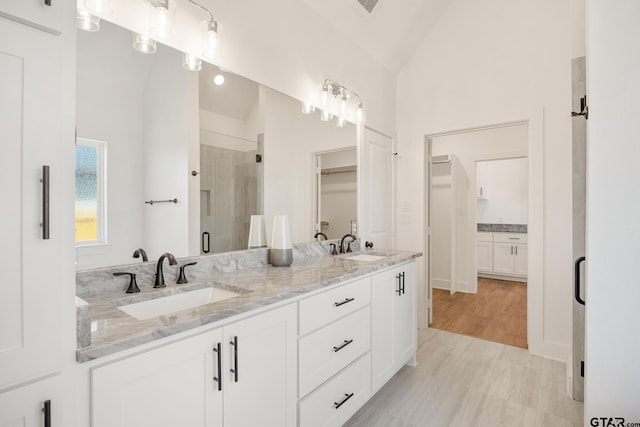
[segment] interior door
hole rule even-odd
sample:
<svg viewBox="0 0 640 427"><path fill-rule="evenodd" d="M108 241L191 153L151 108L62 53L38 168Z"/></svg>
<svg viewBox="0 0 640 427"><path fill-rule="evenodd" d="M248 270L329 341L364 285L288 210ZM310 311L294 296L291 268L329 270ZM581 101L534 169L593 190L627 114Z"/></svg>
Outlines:
<svg viewBox="0 0 640 427"><path fill-rule="evenodd" d="M360 160L358 172L358 216L360 220L360 238L374 243L374 248L391 249L393 232L392 221L393 198L392 193L392 182L393 178L392 169L392 138L365 127L364 137L360 138L359 155Z"/></svg>

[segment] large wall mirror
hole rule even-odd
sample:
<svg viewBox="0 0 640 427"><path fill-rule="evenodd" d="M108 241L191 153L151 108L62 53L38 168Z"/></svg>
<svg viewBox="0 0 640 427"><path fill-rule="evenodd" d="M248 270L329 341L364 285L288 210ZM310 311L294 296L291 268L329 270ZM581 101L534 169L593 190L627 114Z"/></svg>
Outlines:
<svg viewBox="0 0 640 427"><path fill-rule="evenodd" d="M246 249L251 214L264 214L268 231L275 214L289 214L293 243L312 241L318 224L318 195L315 191L317 154L356 148L356 127L351 124L339 129L334 122L321 122L317 115L303 115L300 101L204 62L200 72L183 69L181 52L158 43L155 54L144 54L133 50L131 31L103 21L100 31L93 33L78 30L77 74L76 229L78 270L139 262L131 257L136 249L144 248L151 262L164 252L186 256ZM347 169L325 171L328 183L335 179L334 190L338 191L354 184L340 183L353 173L354 164ZM347 214L349 228L355 215L346 204L326 203ZM219 85L213 82L218 74L225 80Z"/></svg>

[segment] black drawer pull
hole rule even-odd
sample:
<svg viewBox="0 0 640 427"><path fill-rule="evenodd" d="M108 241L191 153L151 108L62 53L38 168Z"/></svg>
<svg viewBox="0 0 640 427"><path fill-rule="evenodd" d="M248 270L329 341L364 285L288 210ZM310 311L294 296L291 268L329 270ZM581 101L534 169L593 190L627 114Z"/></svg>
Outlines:
<svg viewBox="0 0 640 427"><path fill-rule="evenodd" d="M41 178L42 186L42 239L47 240L50 238L50 167L47 165L43 165L42 168L42 180Z"/></svg>
<svg viewBox="0 0 640 427"><path fill-rule="evenodd" d="M344 341L341 345L337 346L334 346L333 349L334 352L337 352L341 350L353 342L353 339L349 340L344 340Z"/></svg>
<svg viewBox="0 0 640 427"><path fill-rule="evenodd" d="M47 427L51 427L51 400L45 400L44 402L44 406L42 409L42 411L44 415L44 426Z"/></svg>
<svg viewBox="0 0 640 427"><path fill-rule="evenodd" d="M221 343L217 343L216 347L213 348L213 351L216 353L217 361L216 365L217 369L217 377L213 377L213 380L217 382L218 386L217 385L218 391L222 391L222 378L221 359L222 355L221 354Z"/></svg>
<svg viewBox="0 0 640 427"><path fill-rule="evenodd" d="M230 369L230 372L234 374L234 382L238 383L238 337L234 336L233 340L229 342L234 348L233 358L234 362L234 367Z"/></svg>
<svg viewBox="0 0 640 427"><path fill-rule="evenodd" d="M338 307L353 301L356 299L354 298L347 298L343 301L339 302L335 302L334 305L336 307Z"/></svg>
<svg viewBox="0 0 640 427"><path fill-rule="evenodd" d="M345 397L339 402L334 402L334 408L337 409L339 408L351 398L354 396L354 393L348 393L350 394L345 393Z"/></svg>

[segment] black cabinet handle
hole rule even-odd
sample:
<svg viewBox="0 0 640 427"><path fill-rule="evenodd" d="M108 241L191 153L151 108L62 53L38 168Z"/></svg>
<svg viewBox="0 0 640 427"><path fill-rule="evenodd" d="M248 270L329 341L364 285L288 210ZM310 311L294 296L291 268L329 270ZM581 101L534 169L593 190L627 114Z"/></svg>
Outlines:
<svg viewBox="0 0 640 427"><path fill-rule="evenodd" d="M43 415L44 413L44 427L51 427L51 400L45 400L44 402L44 406L42 409Z"/></svg>
<svg viewBox="0 0 640 427"><path fill-rule="evenodd" d="M47 6L51 6L52 4L52 0L44 0L44 4Z"/></svg>
<svg viewBox="0 0 640 427"><path fill-rule="evenodd" d="M234 336L233 340L229 342L234 348L234 365L232 369L230 369L230 372L234 374L234 382L238 383L238 337Z"/></svg>
<svg viewBox="0 0 640 427"><path fill-rule="evenodd" d="M221 364L222 360L220 359L222 358L221 351L221 343L217 343L216 347L213 348L213 350L216 354L217 361L216 365L217 369L217 377L213 376L213 380L217 382L218 386L217 385L218 391L222 391L222 385Z"/></svg>
<svg viewBox="0 0 640 427"><path fill-rule="evenodd" d="M49 204L50 196L50 167L47 165L42 165L42 177L41 181L42 183L42 237L45 241L50 238L50 202Z"/></svg>
<svg viewBox="0 0 640 427"><path fill-rule="evenodd" d="M353 301L356 299L354 298L347 298L343 301L339 302L335 302L334 305L336 307L338 307Z"/></svg>
<svg viewBox="0 0 640 427"><path fill-rule="evenodd" d="M400 273L401 283L401 289L403 296L405 293L405 272L401 272L403 273Z"/></svg>
<svg viewBox="0 0 640 427"><path fill-rule="evenodd" d="M575 262L575 274L574 278L575 290L575 298L578 303L585 305L585 301L581 298L580 293L581 288L580 269L580 264L586 260L585 256L577 258Z"/></svg>
<svg viewBox="0 0 640 427"><path fill-rule="evenodd" d="M341 350L353 342L353 339L349 340L344 340L344 341L341 345L337 346L334 346L333 349L334 352L337 352Z"/></svg>
<svg viewBox="0 0 640 427"><path fill-rule="evenodd" d="M201 240L201 246L202 252L206 254L210 252L210 233L206 231L202 233ZM206 250L205 247L205 237L206 239Z"/></svg>
<svg viewBox="0 0 640 427"><path fill-rule="evenodd" d="M401 275L400 273L396 275L396 279L398 280L398 287L395 291L398 295L399 297L402 293L401 282Z"/></svg>
<svg viewBox="0 0 640 427"><path fill-rule="evenodd" d="M338 402L334 402L334 408L337 409L339 408L351 398L354 396L354 393L348 393L350 394L345 393L345 397L340 401Z"/></svg>

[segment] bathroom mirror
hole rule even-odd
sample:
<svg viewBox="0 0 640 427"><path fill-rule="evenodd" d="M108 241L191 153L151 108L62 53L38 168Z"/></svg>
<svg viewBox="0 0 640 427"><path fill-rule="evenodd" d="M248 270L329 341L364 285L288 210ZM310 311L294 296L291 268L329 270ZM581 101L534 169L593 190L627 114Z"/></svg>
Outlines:
<svg viewBox="0 0 640 427"><path fill-rule="evenodd" d="M76 268L82 269L141 262L131 257L136 249L144 248L151 262L167 250L178 257L198 255L208 248L209 253L246 249L250 215L265 214L268 242L274 214L289 214L293 244L313 240L316 224L314 217L314 153L356 146L356 127L351 124L339 129L334 122L321 122L318 114L302 115L300 101L204 62L201 71L187 71L182 66L182 53L159 43L155 54L143 54L132 49L132 32L103 20L100 31L93 33L77 30L77 140L99 141L104 147L103 165L104 179L101 202L96 200L98 216L103 215L102 241L78 242ZM219 74L224 77L224 84L216 85L212 78ZM86 227L87 222L76 221L77 228ZM101 198L98 190L90 199Z"/></svg>

